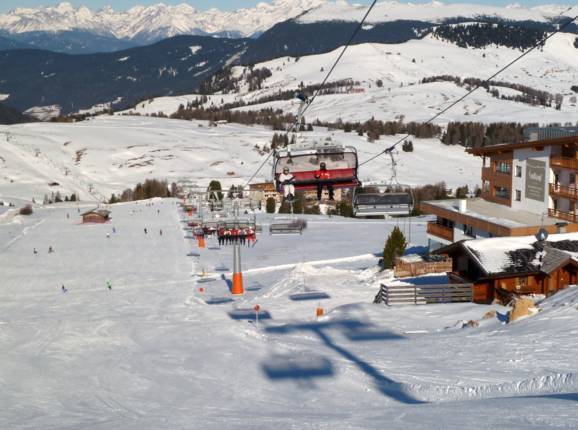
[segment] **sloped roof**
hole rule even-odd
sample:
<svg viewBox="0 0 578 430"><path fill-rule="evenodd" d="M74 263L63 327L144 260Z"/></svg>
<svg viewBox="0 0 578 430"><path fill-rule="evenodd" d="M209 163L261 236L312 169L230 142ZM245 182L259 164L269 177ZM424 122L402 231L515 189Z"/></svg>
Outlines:
<svg viewBox="0 0 578 430"><path fill-rule="evenodd" d="M538 242L534 236L508 237L468 240L451 245L445 249L449 252L457 247L461 247L474 258L482 270L488 275L524 273L551 273L562 265L569 263L578 264L578 233L549 235L547 242ZM438 251L443 254L444 248Z"/></svg>
<svg viewBox="0 0 578 430"><path fill-rule="evenodd" d="M111 212L109 210L96 208L83 213L82 216L83 216L95 213L96 214L100 215L106 218L107 217L109 216Z"/></svg>

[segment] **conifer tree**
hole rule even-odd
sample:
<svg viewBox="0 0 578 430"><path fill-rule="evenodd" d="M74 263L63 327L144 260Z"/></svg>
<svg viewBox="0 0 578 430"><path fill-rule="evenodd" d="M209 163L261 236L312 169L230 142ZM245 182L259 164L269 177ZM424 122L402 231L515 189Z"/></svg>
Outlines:
<svg viewBox="0 0 578 430"><path fill-rule="evenodd" d="M383 256L384 268L393 268L396 258L402 256L405 251L407 244L406 239L400 229L396 225L387 240L384 249Z"/></svg>

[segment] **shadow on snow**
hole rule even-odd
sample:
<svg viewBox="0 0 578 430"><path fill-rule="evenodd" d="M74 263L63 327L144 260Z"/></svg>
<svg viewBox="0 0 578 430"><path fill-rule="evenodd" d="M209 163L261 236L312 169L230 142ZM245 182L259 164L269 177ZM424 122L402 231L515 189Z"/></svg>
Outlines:
<svg viewBox="0 0 578 430"><path fill-rule="evenodd" d="M402 403L411 404L424 403L407 392L403 385L382 374L377 368L345 348L336 344L327 332L331 330L338 330L349 339L356 342L369 341L391 341L405 339L400 335L392 332L376 330L375 327L357 320L342 320L317 323L291 324L280 326L267 327L266 331L270 334L288 334L302 332L310 332L316 334L325 346L356 366L360 370L373 380L374 385L382 394ZM330 362L326 359L319 359L315 365L289 362L280 366L274 357L272 362L264 363L263 370L270 379L287 379L294 375L296 380L301 380L305 378L325 377L332 376L334 372ZM277 372L271 371L278 368Z"/></svg>

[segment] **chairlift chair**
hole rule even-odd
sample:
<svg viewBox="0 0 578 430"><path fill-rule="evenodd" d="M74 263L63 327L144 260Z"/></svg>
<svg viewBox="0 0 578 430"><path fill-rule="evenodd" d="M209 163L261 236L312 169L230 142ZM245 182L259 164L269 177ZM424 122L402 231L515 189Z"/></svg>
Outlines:
<svg viewBox="0 0 578 430"><path fill-rule="evenodd" d="M411 214L415 203L410 186L400 184L397 179L397 163L393 154L393 147L385 153L390 157L391 163L391 176L385 188L385 190L379 193L371 192L365 193L356 191L353 200L353 213L355 217L382 216L406 216Z"/></svg>
<svg viewBox="0 0 578 430"><path fill-rule="evenodd" d="M324 162L331 178L322 182L332 183L334 189L351 188L359 187L360 183L357 176L358 164L357 152L355 147L339 145L329 142L306 145L295 145L277 150L275 154L273 166L273 176L276 188L280 193L282 185L279 180L279 176L283 173L284 168L288 168L295 179L292 183L295 187L296 191L313 190L317 189L317 185L320 181L315 176L315 172L320 168L320 164Z"/></svg>
<svg viewBox="0 0 578 430"><path fill-rule="evenodd" d="M355 217L386 216L396 216L409 215L413 208L413 199L411 193L407 192L397 192L393 191L382 193L370 193L362 194L356 193L353 202L353 213Z"/></svg>

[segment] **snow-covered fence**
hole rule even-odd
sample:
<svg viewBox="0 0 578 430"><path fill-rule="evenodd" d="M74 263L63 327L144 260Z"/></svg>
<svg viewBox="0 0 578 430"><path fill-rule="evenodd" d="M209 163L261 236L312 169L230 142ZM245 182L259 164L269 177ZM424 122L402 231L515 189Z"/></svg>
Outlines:
<svg viewBox="0 0 578 430"><path fill-rule="evenodd" d="M431 273L446 273L452 271L452 259L448 258L441 258L436 261L427 261L420 257L419 258L411 259L397 258L394 269L394 274L396 278L412 277L419 276Z"/></svg>
<svg viewBox="0 0 578 430"><path fill-rule="evenodd" d="M416 305L423 304L472 302L473 298L473 284L443 284L421 285L386 285L382 284L379 291L374 300L377 304L383 303L387 305L402 304L412 304Z"/></svg>

